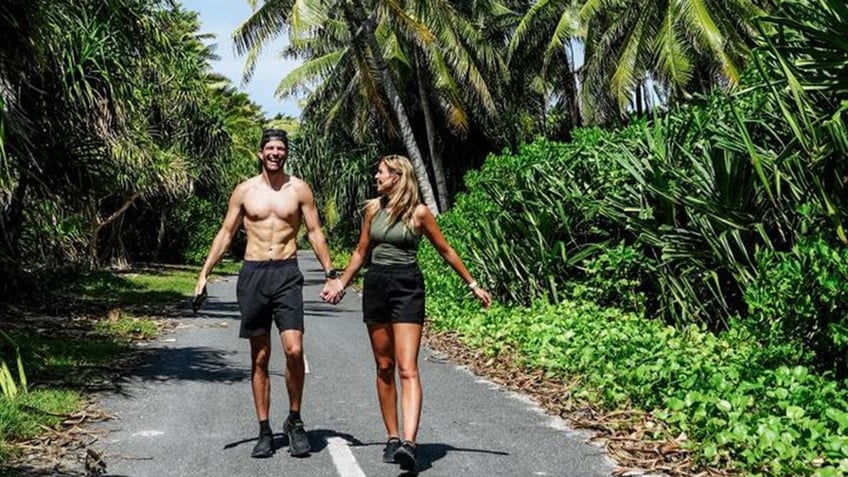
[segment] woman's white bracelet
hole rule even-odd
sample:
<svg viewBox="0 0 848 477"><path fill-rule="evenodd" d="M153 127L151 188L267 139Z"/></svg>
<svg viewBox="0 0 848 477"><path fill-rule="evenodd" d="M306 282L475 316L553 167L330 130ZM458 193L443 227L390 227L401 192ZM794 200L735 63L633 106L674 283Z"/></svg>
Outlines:
<svg viewBox="0 0 848 477"><path fill-rule="evenodd" d="M474 280L468 284L468 288L472 290L472 291L476 289L479 286L476 280Z"/></svg>

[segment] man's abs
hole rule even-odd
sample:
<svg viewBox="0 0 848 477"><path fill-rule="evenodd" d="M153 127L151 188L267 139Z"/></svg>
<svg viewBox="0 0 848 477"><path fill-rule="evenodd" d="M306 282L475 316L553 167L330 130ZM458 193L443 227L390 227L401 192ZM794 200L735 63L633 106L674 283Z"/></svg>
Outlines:
<svg viewBox="0 0 848 477"><path fill-rule="evenodd" d="M252 221L245 217L244 224L247 236L247 244L244 259L257 261L276 260L281 260L295 256L296 252L296 230L286 221L274 217L270 217L260 221Z"/></svg>
<svg viewBox="0 0 848 477"><path fill-rule="evenodd" d="M247 245L244 259L249 260L281 260L295 256L296 250L296 234L301 225L302 218L296 188L289 185L284 186L278 190L271 189L259 180L255 186L248 189L245 195L242 205L244 213L243 223L247 236Z"/></svg>

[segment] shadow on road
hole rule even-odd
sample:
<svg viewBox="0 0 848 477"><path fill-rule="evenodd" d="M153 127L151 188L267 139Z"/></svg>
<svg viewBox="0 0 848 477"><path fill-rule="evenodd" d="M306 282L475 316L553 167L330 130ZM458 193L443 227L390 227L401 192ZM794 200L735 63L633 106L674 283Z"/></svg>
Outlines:
<svg viewBox="0 0 848 477"><path fill-rule="evenodd" d="M152 354L135 374L147 381L163 382L184 380L227 383L246 381L250 376L249 370L235 365L231 357L237 352L227 351L205 347L186 347L184 348L159 348L148 351Z"/></svg>
<svg viewBox="0 0 848 477"><path fill-rule="evenodd" d="M307 436L310 443L311 450L311 454L322 452L327 446L328 439L335 437L341 438L349 442L354 446L360 446L364 445L357 439L349 434L327 429L317 429L313 430L307 430ZM285 433L274 433L273 447L276 452L289 445L288 438ZM254 437L232 442L224 445L223 450L234 448L246 444L256 442L258 437Z"/></svg>
<svg viewBox="0 0 848 477"><path fill-rule="evenodd" d="M439 443L418 443L417 464L417 472L424 471L432 467L432 463L444 458L448 453L455 452L461 452L480 453L499 456L507 456L511 454L505 452L485 449L480 449L457 447L451 445ZM400 475L414 475L416 473L408 472Z"/></svg>
<svg viewBox="0 0 848 477"><path fill-rule="evenodd" d="M314 300L304 299L305 317L311 317L315 316L320 317L329 317L338 316L342 310L339 306L327 303L320 299Z"/></svg>
<svg viewBox="0 0 848 477"><path fill-rule="evenodd" d="M192 313L190 303L186 302L184 310L187 317L200 317L198 318L210 317L235 320L238 321L240 316L240 310L237 302L233 301L214 301L210 300L203 304L197 313Z"/></svg>

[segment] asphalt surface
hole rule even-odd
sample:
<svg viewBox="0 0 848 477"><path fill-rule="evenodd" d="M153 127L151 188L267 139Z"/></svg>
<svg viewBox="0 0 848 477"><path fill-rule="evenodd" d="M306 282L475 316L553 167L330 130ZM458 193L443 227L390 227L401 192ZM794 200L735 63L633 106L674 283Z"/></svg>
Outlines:
<svg viewBox="0 0 848 477"><path fill-rule="evenodd" d="M311 252L300 252L299 265L305 276L306 332L304 346L308 367L302 413L313 452L308 458L294 458L287 453L287 442L280 430L289 406L284 383L284 359L279 340L273 340L271 424L275 434L276 455L265 460L249 457L258 432L249 381L250 359L248 342L238 338L239 313L235 297L235 276L208 285L209 298L197 316L192 314L188 303L180 325L151 346L149 357L120 392L102 396L99 404L117 418L102 425L108 432L94 445L107 463L107 475L114 476L332 476L351 477L404 475L397 466L380 461L385 435L377 403L373 360L361 316L361 297L351 290L338 306L326 304L319 297L324 275ZM503 389L423 348L420 363L424 402L418 441L418 472L425 476L538 476L609 477L614 467L601 448L588 442L588 435L569 429L562 419L546 416L531 400Z"/></svg>

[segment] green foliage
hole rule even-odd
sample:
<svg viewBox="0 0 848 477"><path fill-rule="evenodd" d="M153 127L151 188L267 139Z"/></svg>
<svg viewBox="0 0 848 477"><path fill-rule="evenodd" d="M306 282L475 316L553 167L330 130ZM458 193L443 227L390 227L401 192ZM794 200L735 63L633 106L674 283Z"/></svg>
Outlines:
<svg viewBox="0 0 848 477"><path fill-rule="evenodd" d="M155 338L159 334L159 329L153 319L142 317L129 316L122 314L116 321L104 320L100 321L95 328L97 332L114 337L117 340L123 340L128 342L141 339L148 340Z"/></svg>
<svg viewBox="0 0 848 477"><path fill-rule="evenodd" d="M768 180L780 177L775 165L781 158L767 148L758 148L758 163L746 151L745 135L754 135L756 144L771 144L778 135L751 117L760 103L754 98L728 98L716 94L703 106L682 109L642 129L635 144L621 144L611 138L609 143L620 166L630 177L628 183L605 198L604 211L618 226L633 233L647 255L656 260L651 275L657 290L658 309L667 317L681 323L697 322L726 327L726 318L741 310L744 286L752 280L754 273L754 254L758 249L772 247L774 241L791 240L795 216L790 210L791 204L776 203L768 195L757 173L767 167Z"/></svg>
<svg viewBox="0 0 848 477"><path fill-rule="evenodd" d="M325 237L336 247L348 248L353 246L358 240L364 202L374 196L374 174L377 162L381 154L377 145L373 143L362 146L355 146L342 134L330 134L316 127L304 126L292 140L293 151L290 163L294 174L300 177L311 185L325 230Z"/></svg>
<svg viewBox="0 0 848 477"><path fill-rule="evenodd" d="M50 427L63 420L63 415L81 407L83 401L81 396L74 391L38 389L28 393L19 395L15 400L0 396L0 467L14 453L14 449L9 443L16 441L34 437L43 431L43 427Z"/></svg>
<svg viewBox="0 0 848 477"><path fill-rule="evenodd" d="M572 396L607 408L634 407L648 411L660 424L654 437L661 440L685 434L697 462L757 476L827 476L848 474L848 392L844 385L848 331L845 320L848 257L844 248L814 237L834 237L845 243L845 165L844 88L841 73L844 43L836 40L846 18L844 6L836 0L789 1L767 21L778 31L759 52L758 68L747 73L744 81L752 87L728 95L717 91L693 105L615 132L578 131L569 145L534 143L515 154L490 157L480 172L465 177L469 192L458 198L456 208L439 219L450 241L503 302L482 313L430 248L421 252L429 292L428 311L436 328L458 330L470 344L492 354L511 351L525 364L573 382ZM625 307L645 316L573 301L573 297ZM559 246L567 251L555 260L546 260ZM566 264L581 249L586 255Z"/></svg>
<svg viewBox="0 0 848 477"><path fill-rule="evenodd" d="M206 258L212 242L219 230L226 211L226 199L222 198L216 201L202 197L194 196L183 202L181 206L174 211L169 227L172 232L168 237L169 249L179 251L181 261L188 264L202 265ZM237 235L242 240L235 240L229 250L239 259L243 253L244 239Z"/></svg>
<svg viewBox="0 0 848 477"><path fill-rule="evenodd" d="M607 247L596 255L585 260L577 267L582 271L583 275L582 279L569 282L569 295L575 299L585 298L600 306L609 306L628 311L639 311L644 310L647 298L645 294L645 282L650 273L652 264L638 248L622 244L612 247Z"/></svg>
<svg viewBox="0 0 848 477"><path fill-rule="evenodd" d="M845 122L845 113L848 102L848 84L843 73L846 63L846 46L842 34L848 26L848 10L841 0L796 1L782 1L774 14L764 18L760 26L763 33L763 47L757 51L756 59L763 86L767 88L781 114L781 121L792 131L786 135L794 139L793 149L800 151L799 160L791 162L782 171L794 187L802 190L803 203L811 205L814 212L825 217L840 241L848 245L848 236L844 228L848 206L848 186L844 179L848 174L844 158L848 150L848 129Z"/></svg>
<svg viewBox="0 0 848 477"><path fill-rule="evenodd" d="M7 363L5 353L0 354L0 389L2 396L9 400L13 400L17 398L20 393L27 393L27 380L19 347L5 332L0 331L0 337L5 344L4 349L8 347L14 349L14 360L17 370L17 383Z"/></svg>
<svg viewBox="0 0 848 477"><path fill-rule="evenodd" d="M848 391L826 375L817 375L804 367L779 365L752 335L741 329L716 335L695 326L678 329L638 315L583 302L567 301L554 305L535 301L530 307L510 308L499 305L481 312L470 298L462 300L455 296L431 296L427 306L434 328L458 330L470 346L478 347L493 355L510 350L524 364L573 383L570 397L609 409L634 408L646 410L659 424L654 439L672 439L684 432L689 439L685 444L699 463L733 469L749 475L776 476L803 476L838 468L848 456Z"/></svg>
<svg viewBox="0 0 848 477"><path fill-rule="evenodd" d="M759 254L759 270L756 281L747 289L745 298L750 308L750 316L747 324L753 332L760 336L761 341L771 346L786 344L799 356L808 356L811 361L841 374L845 373L848 346L848 251L843 247L837 248L823 240L808 240L800 241L789 252L764 251Z"/></svg>
<svg viewBox="0 0 848 477"><path fill-rule="evenodd" d="M440 216L440 223L451 242L479 272L476 276L500 298L525 304L534 297L545 296L557 301L565 288L567 280L581 274L576 265L586 258L600 251L615 234L608 222L600 213L598 200L619 184L621 174L604 151L592 148L605 133L598 130L586 130L578 133L574 143L566 145L541 140L521 147L518 154L491 156L479 172L469 172L466 177L467 193L459 196L453 210Z"/></svg>
<svg viewBox="0 0 848 477"><path fill-rule="evenodd" d="M33 270L95 266L105 262L126 263L128 251L148 259L161 253L172 258L180 254L161 250L163 235L187 236L193 230L167 229L171 212L192 194L217 202L217 194L228 194L247 163L236 159L251 157L263 119L258 107L226 81L209 72L213 53L198 34L198 16L173 3L145 0L59 2L55 4L15 0L0 7L0 28L5 34L0 50L0 83L5 84L3 102L3 155L0 170L0 267L8 278L3 284L4 297L18 290L17 280Z"/></svg>

